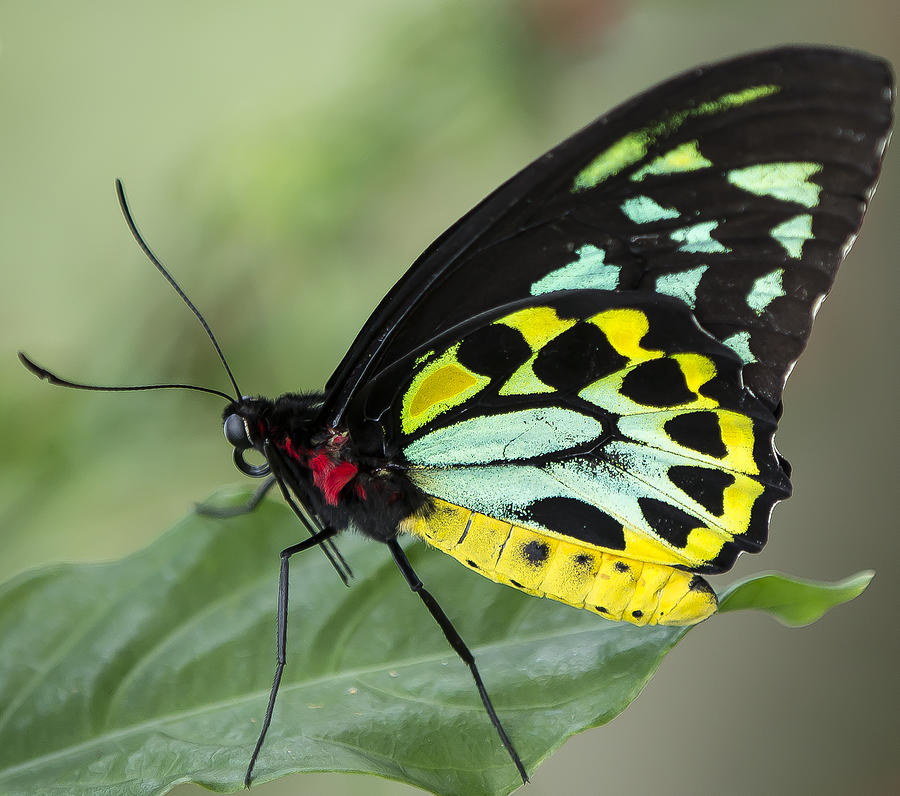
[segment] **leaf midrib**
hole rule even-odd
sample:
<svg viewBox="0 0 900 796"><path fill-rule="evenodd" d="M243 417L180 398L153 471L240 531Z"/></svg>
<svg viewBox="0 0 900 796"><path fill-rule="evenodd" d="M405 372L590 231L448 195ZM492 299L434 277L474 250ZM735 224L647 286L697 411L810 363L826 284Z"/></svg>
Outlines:
<svg viewBox="0 0 900 796"><path fill-rule="evenodd" d="M233 707L262 697L268 691L260 690L185 711L160 715L151 719L110 732L103 733L90 740L61 748L0 770L0 779L28 770L32 766L65 758L93 748L104 743L110 743L139 733L149 729L158 729L160 725L182 720ZM322 675L287 684L281 689L282 694L328 682L337 678L360 677L395 668L433 663L447 657L445 653L440 655L434 654L393 661L389 664L382 664L345 670L337 674ZM503 640L474 647L473 653L478 650L486 652L495 649L524 645L566 637L576 637L580 635L611 632L615 626L609 628L599 627L574 631L568 630L551 633L535 633L519 638L513 643ZM508 712L518 708L507 708ZM657 659L664 653L657 653ZM672 642L678 641L678 636Z"/></svg>

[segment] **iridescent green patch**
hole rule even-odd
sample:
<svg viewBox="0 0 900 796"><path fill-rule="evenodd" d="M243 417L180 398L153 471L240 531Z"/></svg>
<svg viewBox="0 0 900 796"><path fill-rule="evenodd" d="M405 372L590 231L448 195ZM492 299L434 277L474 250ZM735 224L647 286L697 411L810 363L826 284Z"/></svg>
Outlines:
<svg viewBox="0 0 900 796"><path fill-rule="evenodd" d="M578 259L562 267L552 271L532 284L530 291L532 296L562 290L587 289L614 290L618 285L620 266L605 263L605 251L592 244L586 244L576 250Z"/></svg>
<svg viewBox="0 0 900 796"><path fill-rule="evenodd" d="M699 223L670 232L671 239L679 244L677 251L688 253L727 253L732 251L710 236L712 231L718 227L719 221L709 221Z"/></svg>
<svg viewBox="0 0 900 796"><path fill-rule="evenodd" d="M740 358L744 364L749 364L755 362L756 358L749 349L750 337L750 333L744 330L734 334L723 340L723 343L735 352Z"/></svg>
<svg viewBox="0 0 900 796"><path fill-rule="evenodd" d="M667 175L694 171L712 166L712 162L706 158L700 153L697 141L689 141L675 148L656 158L645 166L635 172L630 179L634 181L642 181L646 176L659 175Z"/></svg>
<svg viewBox="0 0 900 796"><path fill-rule="evenodd" d="M688 270L658 276L655 283L656 292L674 297L683 301L693 310L696 305L697 293L701 279L708 269L708 265L704 264Z"/></svg>
<svg viewBox="0 0 900 796"><path fill-rule="evenodd" d="M804 243L813 238L812 225L812 216L808 214L802 214L793 217L773 228L770 233L773 239L783 246L790 257L797 259L801 257Z"/></svg>
<svg viewBox="0 0 900 796"><path fill-rule="evenodd" d="M594 187L609 177L618 173L623 169L637 162L645 157L649 146L653 138L650 130L642 130L627 135L615 143L599 155L583 170L576 177L573 187L574 191L583 190Z"/></svg>
<svg viewBox="0 0 900 796"><path fill-rule="evenodd" d="M788 202L792 202L812 208L818 205L821 186L809 181L811 177L823 170L821 164L809 162L775 162L756 165L728 172L727 178L730 183L742 189L760 196L767 195Z"/></svg>
<svg viewBox="0 0 900 796"><path fill-rule="evenodd" d="M633 222L639 224L645 224L663 220L679 218L680 212L673 208L663 207L650 197L642 195L630 198L621 204L621 211Z"/></svg>
<svg viewBox="0 0 900 796"><path fill-rule="evenodd" d="M741 106L778 92L781 86L773 85L760 85L746 88L740 91L727 93L714 100L702 103L693 108L684 109L662 118L647 126L624 136L604 150L577 174L573 183L572 192L590 189L646 157L651 146L674 133L690 118L721 113L729 109Z"/></svg>
<svg viewBox="0 0 900 796"><path fill-rule="evenodd" d="M773 300L786 295L784 290L783 283L784 270L779 268L755 280L747 299L747 304L757 315L761 315Z"/></svg>

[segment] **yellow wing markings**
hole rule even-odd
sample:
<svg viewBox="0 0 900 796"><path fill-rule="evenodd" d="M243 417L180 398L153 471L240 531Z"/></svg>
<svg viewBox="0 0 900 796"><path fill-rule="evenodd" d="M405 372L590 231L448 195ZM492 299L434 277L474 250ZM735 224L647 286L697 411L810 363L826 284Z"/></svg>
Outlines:
<svg viewBox="0 0 900 796"><path fill-rule="evenodd" d="M646 349L641 346L641 341L650 329L649 319L643 311L632 308L621 308L602 311L590 317L587 321L594 324L603 332L611 346L621 355L635 364L663 356L665 352L655 349Z"/></svg>
<svg viewBox="0 0 900 796"><path fill-rule="evenodd" d="M467 401L489 384L490 378L471 371L458 361L457 354L460 342L446 350L443 354L427 363L415 374L409 387L403 396L401 408L401 423L404 433L411 433L442 413Z"/></svg>

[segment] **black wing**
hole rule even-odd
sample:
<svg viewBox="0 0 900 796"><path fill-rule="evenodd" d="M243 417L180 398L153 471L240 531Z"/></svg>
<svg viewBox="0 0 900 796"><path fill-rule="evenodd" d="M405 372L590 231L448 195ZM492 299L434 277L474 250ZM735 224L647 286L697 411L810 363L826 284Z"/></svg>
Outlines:
<svg viewBox="0 0 900 796"><path fill-rule="evenodd" d="M516 299L560 289L593 288L664 293L684 300L700 324L742 357L744 383L775 412L785 379L806 343L815 311L832 285L838 265L855 237L874 187L891 122L892 77L884 60L829 48L784 48L747 56L693 70L656 87L603 116L526 167L448 229L421 256L381 302L327 384L322 419L337 426L360 384L459 322Z"/></svg>

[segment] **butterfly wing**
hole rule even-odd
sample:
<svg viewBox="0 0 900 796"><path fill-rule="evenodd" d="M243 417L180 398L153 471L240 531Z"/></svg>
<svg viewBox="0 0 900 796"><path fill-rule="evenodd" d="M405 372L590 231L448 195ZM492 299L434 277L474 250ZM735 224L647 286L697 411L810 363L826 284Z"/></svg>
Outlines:
<svg viewBox="0 0 900 796"><path fill-rule="evenodd" d="M791 487L772 442L776 418L740 383L741 361L733 351L700 328L682 301L645 293L584 290L552 293L514 302L470 320L428 344L413 363L401 362L372 380L359 397L361 412L398 448L390 454L407 462L409 478L436 501L436 513L412 518L404 527L490 578L620 620L675 623L699 620L716 606L710 589L690 572L718 572L730 567L741 550L758 551L765 542L771 506L788 495ZM351 437L365 439L367 428L351 425Z"/></svg>
<svg viewBox="0 0 900 796"><path fill-rule="evenodd" d="M323 418L348 429L353 439L407 465L409 477L434 501L431 515L411 515L403 526L481 573L517 588L640 624L697 622L715 610L715 594L696 573L728 570L741 550L758 551L765 542L771 508L790 493L789 469L772 444L785 379L807 341L812 319L858 229L877 176L891 120L892 76L882 61L833 49L790 48L750 56L693 71L651 90L585 128L513 177L439 238L382 301L328 384Z"/></svg>
<svg viewBox="0 0 900 796"><path fill-rule="evenodd" d="M779 405L784 380L805 345L813 315L833 283L838 264L852 243L875 183L891 121L892 78L887 63L867 56L825 48L787 48L755 54L698 69L657 86L600 118L532 163L465 215L430 246L381 302L328 382L322 418L337 427L361 384L444 330L509 301L554 290L585 287L672 295L684 301L704 328L743 358L745 384L773 410Z"/></svg>

